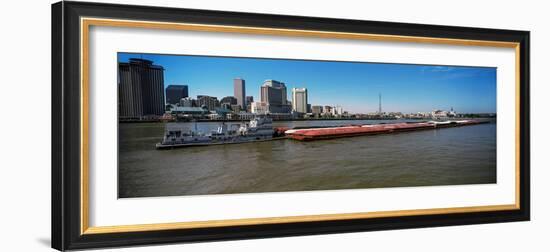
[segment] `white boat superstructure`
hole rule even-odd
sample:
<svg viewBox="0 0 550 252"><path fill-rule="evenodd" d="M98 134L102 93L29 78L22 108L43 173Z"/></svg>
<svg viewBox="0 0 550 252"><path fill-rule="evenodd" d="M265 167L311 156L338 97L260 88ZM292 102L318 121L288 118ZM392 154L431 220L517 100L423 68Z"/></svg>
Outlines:
<svg viewBox="0 0 550 252"><path fill-rule="evenodd" d="M208 145L251 142L253 141L272 140L274 131L272 124L272 119L267 117L256 117L245 123L237 123L229 124L224 122L219 125L217 129L209 133L203 133L196 130L190 130L186 131L179 129L167 129L161 142L157 144L157 148L167 148L191 146Z"/></svg>

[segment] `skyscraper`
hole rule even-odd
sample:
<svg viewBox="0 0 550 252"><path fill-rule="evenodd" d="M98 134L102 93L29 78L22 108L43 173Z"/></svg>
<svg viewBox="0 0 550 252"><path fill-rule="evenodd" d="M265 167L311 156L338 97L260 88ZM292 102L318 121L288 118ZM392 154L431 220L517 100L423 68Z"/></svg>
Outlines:
<svg viewBox="0 0 550 252"><path fill-rule="evenodd" d="M249 105L253 102L254 102L254 100L253 96L246 96L246 104Z"/></svg>
<svg viewBox="0 0 550 252"><path fill-rule="evenodd" d="M308 98L307 89L305 88L293 88L292 91L292 110L299 113L307 113L308 111Z"/></svg>
<svg viewBox="0 0 550 252"><path fill-rule="evenodd" d="M220 101L220 105L221 104L238 105L238 101L235 97L231 96L225 96L227 97L223 97Z"/></svg>
<svg viewBox="0 0 550 252"><path fill-rule="evenodd" d="M128 62L120 62L118 67L119 73L118 94L119 98L118 102L119 118L140 119L146 116L155 116L164 114L165 110L164 91L164 69L162 66L154 65L152 61L143 59L130 58Z"/></svg>
<svg viewBox="0 0 550 252"><path fill-rule="evenodd" d="M242 109L246 109L246 103L245 96L246 98L245 84L245 80L240 78L236 78L235 80L234 78L234 96L237 100L237 105L241 106Z"/></svg>
<svg viewBox="0 0 550 252"><path fill-rule="evenodd" d="M174 104L179 103L182 98L184 98L188 97L188 86L186 85L169 85L166 89L166 103L169 104Z"/></svg>
<svg viewBox="0 0 550 252"><path fill-rule="evenodd" d="M247 105L246 110L247 112L251 112L251 105L254 101L254 100L253 96L246 96L246 107Z"/></svg>
<svg viewBox="0 0 550 252"><path fill-rule="evenodd" d="M287 101L286 87L284 83L274 80L266 80L261 87L261 102L267 103L269 112L274 113L290 113L290 107Z"/></svg>

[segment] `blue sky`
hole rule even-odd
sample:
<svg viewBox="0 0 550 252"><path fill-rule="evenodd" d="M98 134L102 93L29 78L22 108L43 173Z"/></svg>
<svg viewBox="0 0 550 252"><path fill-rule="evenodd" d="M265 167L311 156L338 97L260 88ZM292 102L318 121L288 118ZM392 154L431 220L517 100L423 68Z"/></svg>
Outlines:
<svg viewBox="0 0 550 252"><path fill-rule="evenodd" d="M378 111L378 94L382 93L382 110L386 112L426 112L435 109L449 110L452 106L457 113L496 113L496 68L484 67L443 66L354 62L345 62L267 59L171 55L118 53L118 62L127 62L129 58L139 58L148 59L165 68L165 86L172 84L188 84L190 96L203 95L222 97L233 95L233 79L239 77L246 80L246 96L254 96L254 101L259 101L260 87L267 78L284 82L287 87L289 101L291 96L290 91L293 87L304 87L308 89L308 100L313 105L340 105L347 111L354 113L365 113Z"/></svg>

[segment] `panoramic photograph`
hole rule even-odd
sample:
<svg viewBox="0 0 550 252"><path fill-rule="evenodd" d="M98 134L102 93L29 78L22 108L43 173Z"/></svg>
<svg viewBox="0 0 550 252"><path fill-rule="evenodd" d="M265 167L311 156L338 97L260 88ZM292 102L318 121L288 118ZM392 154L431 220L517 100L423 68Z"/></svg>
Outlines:
<svg viewBox="0 0 550 252"><path fill-rule="evenodd" d="M497 183L496 152L496 67L454 66L308 60L135 53L118 52L118 197L122 198L303 191L482 184Z"/></svg>

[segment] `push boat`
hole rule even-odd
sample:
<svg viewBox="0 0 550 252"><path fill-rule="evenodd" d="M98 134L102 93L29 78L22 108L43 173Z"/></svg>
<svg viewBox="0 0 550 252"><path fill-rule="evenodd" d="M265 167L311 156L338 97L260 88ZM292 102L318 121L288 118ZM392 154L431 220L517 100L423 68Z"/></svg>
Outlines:
<svg viewBox="0 0 550 252"><path fill-rule="evenodd" d="M224 144L230 144L263 141L272 140L274 136L274 130L272 124L272 119L267 117L256 117L245 123L229 124L223 123L214 131L207 133L202 133L196 130L171 129L167 128L161 142L156 144L156 148L160 149L195 146L217 145Z"/></svg>

